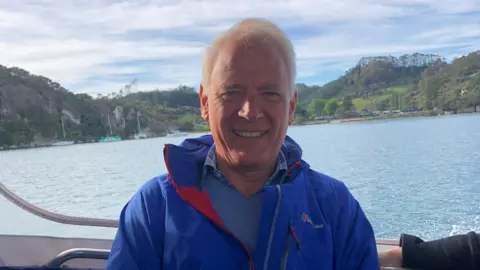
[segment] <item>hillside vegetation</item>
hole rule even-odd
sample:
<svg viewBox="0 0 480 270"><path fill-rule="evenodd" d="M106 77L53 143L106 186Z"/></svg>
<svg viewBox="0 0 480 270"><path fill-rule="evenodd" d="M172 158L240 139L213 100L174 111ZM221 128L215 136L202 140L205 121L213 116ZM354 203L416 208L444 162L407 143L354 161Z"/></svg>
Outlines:
<svg viewBox="0 0 480 270"><path fill-rule="evenodd" d="M63 139L62 116L65 124L66 138L77 141L95 141L105 135L117 135L125 139L130 137L137 132L137 113L142 131L154 136L162 136L173 130L193 130L195 123L200 123L198 95L192 87L180 86L175 89L164 91L157 90L145 92L129 93L135 81L114 93L94 98L86 94L75 94L67 90L57 83L45 77L33 75L26 71L18 68L7 68L0 65L0 145L44 144L55 139ZM110 134L109 117L112 128L112 134Z"/></svg>
<svg viewBox="0 0 480 270"><path fill-rule="evenodd" d="M43 144L56 139L63 139L62 117L66 128L66 138L78 141L95 141L103 136L110 135L109 117L112 133L126 139L138 132L137 118L140 120L141 132L145 132L152 136L163 136L173 130L189 131L209 129L200 117L198 94L193 88L181 85L175 89L132 92L136 87L135 80L117 92L94 98L86 94L75 94L48 78L35 75L16 67L8 68L0 65L0 146ZM448 63L441 56L420 54L405 55L400 57L368 57L360 59L357 65L335 80L323 86L297 84L299 91L299 102L296 119L299 123L321 116L336 117L358 116L360 112L394 110L410 111L415 110L464 112L480 104L480 50Z"/></svg>
<svg viewBox="0 0 480 270"><path fill-rule="evenodd" d="M318 116L337 116L342 117L344 113L350 111L362 112L370 111L401 110L406 111L423 110L428 111L432 110L443 111L462 112L480 104L480 50L456 59L450 63L446 63L445 59L439 56L419 54L405 55L399 58L391 57L374 57L362 58L355 67L349 70L341 77L323 86L308 86L304 84L299 84L299 91L300 107L297 112L298 120L303 121Z"/></svg>

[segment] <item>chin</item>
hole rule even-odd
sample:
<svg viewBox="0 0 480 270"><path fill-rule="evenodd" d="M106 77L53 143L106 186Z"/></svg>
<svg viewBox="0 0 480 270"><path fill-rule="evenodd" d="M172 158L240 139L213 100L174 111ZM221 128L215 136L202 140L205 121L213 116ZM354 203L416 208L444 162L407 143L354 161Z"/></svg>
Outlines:
<svg viewBox="0 0 480 270"><path fill-rule="evenodd" d="M255 151L255 153L245 151L243 152L237 152L233 157L236 163L243 166L258 166L263 164L268 159L263 153L263 155L260 153L256 153L259 151Z"/></svg>

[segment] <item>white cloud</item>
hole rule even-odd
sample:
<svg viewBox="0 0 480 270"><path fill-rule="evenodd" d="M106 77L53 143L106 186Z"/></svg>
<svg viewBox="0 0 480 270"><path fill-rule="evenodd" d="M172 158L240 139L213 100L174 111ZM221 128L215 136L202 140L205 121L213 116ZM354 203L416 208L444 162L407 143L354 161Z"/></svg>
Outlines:
<svg viewBox="0 0 480 270"><path fill-rule="evenodd" d="M95 93L116 91L133 78L138 76L140 89L169 88L179 84L197 85L200 80L200 65L202 50L214 36L237 20L247 17L265 17L277 23L288 32L295 44L298 57L299 81L325 81L341 74L362 56L424 52L440 53L448 57L480 49L480 7L477 0L452 1L448 0L296 0L280 1L268 0L260 1L204 0L176 1L134 0L118 2L110 0L87 1L35 0L12 1L0 0L0 65L17 66L58 81L72 91Z"/></svg>

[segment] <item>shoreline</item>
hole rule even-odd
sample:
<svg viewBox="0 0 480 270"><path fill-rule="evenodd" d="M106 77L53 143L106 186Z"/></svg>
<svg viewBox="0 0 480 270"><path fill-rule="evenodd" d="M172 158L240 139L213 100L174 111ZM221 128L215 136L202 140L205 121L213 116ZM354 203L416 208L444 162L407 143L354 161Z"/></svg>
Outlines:
<svg viewBox="0 0 480 270"><path fill-rule="evenodd" d="M365 117L345 118L325 120L318 120L308 121L301 123L296 123L291 126L293 126L321 125L322 124L333 124L346 123L366 121L380 120L397 119L403 118L424 117L436 117L440 116L463 115L470 115L468 114L476 115L480 115L479 112L468 113L446 114L433 114L426 112L419 112L415 113L408 113L391 115L387 115L371 116Z"/></svg>
<svg viewBox="0 0 480 270"><path fill-rule="evenodd" d="M426 112L419 112L415 113L409 113L390 115L371 116L367 117L344 118L340 119L320 120L308 121L301 123L295 123L290 126L305 126L314 125L333 124L337 124L357 122L379 120L398 119L402 118L425 117L436 117L440 116L461 115L480 115L479 112L468 113L448 114L433 114ZM12 146L0 147L0 152L7 151L21 150L43 148L58 147L60 146L44 145L24 146ZM192 134L207 133L211 131L199 130L193 130L186 133ZM98 143L100 142L87 142L77 143L77 142L72 145L85 144ZM124 141L135 140L133 139L125 139ZM157 138L158 137L151 137L146 139ZM157 136L160 137L167 137L165 136Z"/></svg>

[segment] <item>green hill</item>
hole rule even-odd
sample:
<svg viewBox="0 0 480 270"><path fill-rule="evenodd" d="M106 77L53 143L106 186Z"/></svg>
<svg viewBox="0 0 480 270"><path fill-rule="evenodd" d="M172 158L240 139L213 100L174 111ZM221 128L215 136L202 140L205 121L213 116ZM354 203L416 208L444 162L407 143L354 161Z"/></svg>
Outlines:
<svg viewBox="0 0 480 270"><path fill-rule="evenodd" d="M349 111L361 112L377 110L381 111L390 110L434 110L461 111L480 104L480 51L477 51L448 63L441 56L420 54L405 55L398 58L392 57L374 57L362 58L357 65L335 80L323 86L307 86L303 84L298 84L300 105L297 111L297 120L303 121L322 115L333 116L336 112L338 117Z"/></svg>
<svg viewBox="0 0 480 270"><path fill-rule="evenodd" d="M193 130L195 123L201 122L199 111L198 95L194 89L186 86L180 86L176 89L165 91L158 90L145 92L129 93L132 84L127 85L117 93L112 93L107 96L100 96L95 99L85 94L73 94L57 83L45 77L33 75L26 71L18 68L7 68L0 65L0 145L44 144L56 138L63 139L61 117L63 117L67 133L67 139L78 141L92 141L109 134L110 130L108 119L110 116L113 135L117 135L125 139L130 137L137 132L137 112L139 116L142 132L146 131L152 136L163 136L170 130Z"/></svg>

